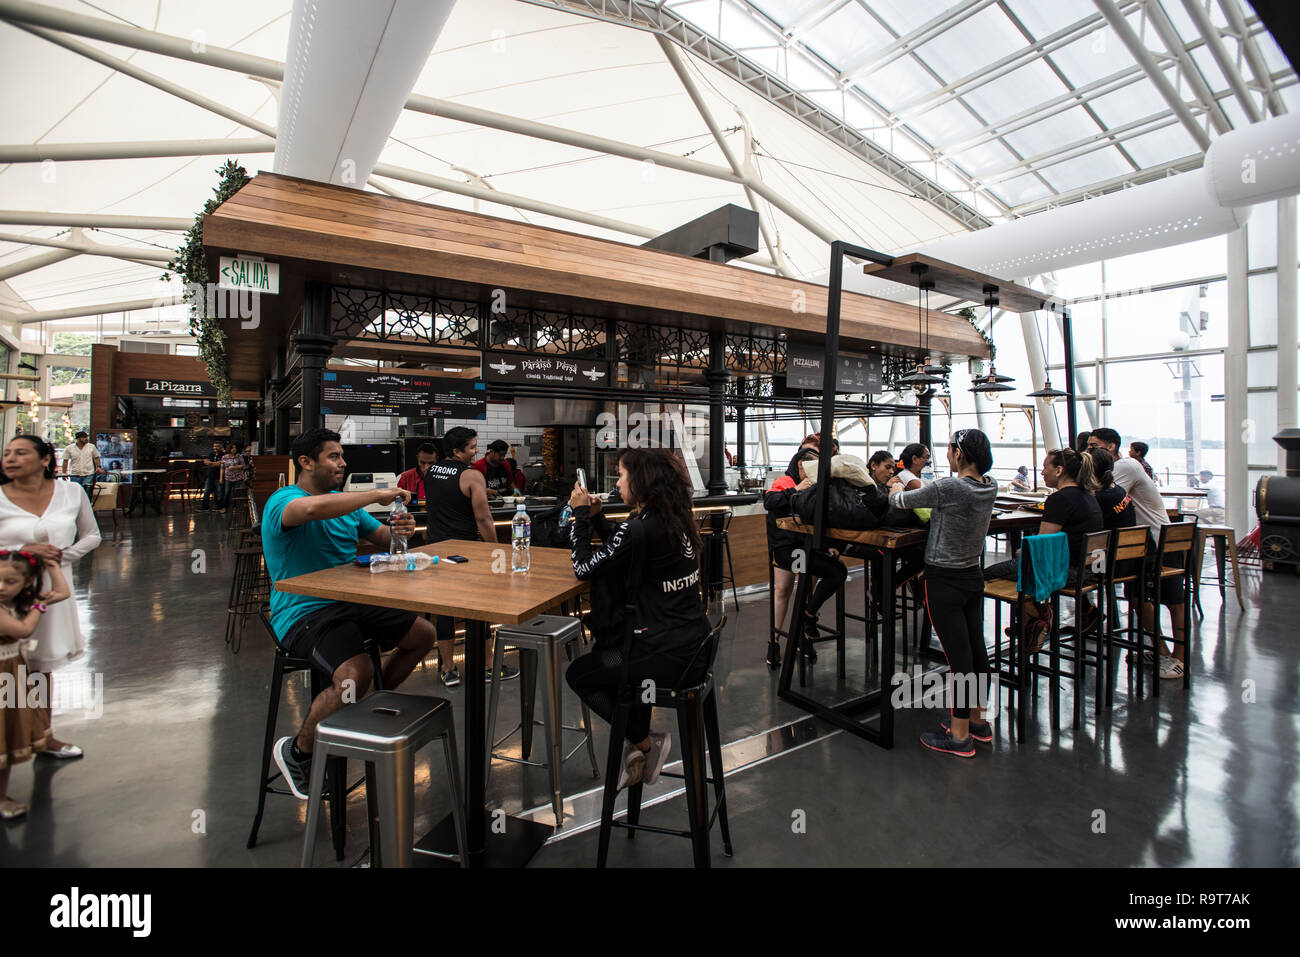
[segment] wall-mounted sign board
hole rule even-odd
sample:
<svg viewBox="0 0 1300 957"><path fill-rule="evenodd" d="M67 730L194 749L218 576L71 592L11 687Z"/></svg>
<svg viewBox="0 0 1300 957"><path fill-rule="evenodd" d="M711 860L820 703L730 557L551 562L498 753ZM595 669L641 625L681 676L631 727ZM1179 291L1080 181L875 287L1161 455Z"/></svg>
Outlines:
<svg viewBox="0 0 1300 957"><path fill-rule="evenodd" d="M219 257L218 288L244 290L262 293L279 294L279 265L254 258L230 257Z"/></svg>
<svg viewBox="0 0 1300 957"><path fill-rule="evenodd" d="M443 415L458 418L486 418L486 393L483 381L423 375L401 375L375 370L330 370L322 372L322 414L432 417Z"/></svg>
<svg viewBox="0 0 1300 957"><path fill-rule="evenodd" d="M882 390L882 364L879 355L859 355L839 353L835 389L837 393L864 394L879 394ZM819 391L823 388L823 364L826 353L819 347L790 341L787 345L786 368L786 388Z"/></svg>

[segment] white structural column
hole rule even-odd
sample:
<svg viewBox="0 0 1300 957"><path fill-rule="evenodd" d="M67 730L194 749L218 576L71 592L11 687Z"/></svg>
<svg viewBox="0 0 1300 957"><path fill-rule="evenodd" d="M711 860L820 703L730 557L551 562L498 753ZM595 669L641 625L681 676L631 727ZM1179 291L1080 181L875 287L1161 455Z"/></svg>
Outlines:
<svg viewBox="0 0 1300 957"><path fill-rule="evenodd" d="M1043 344L1039 333L1037 312L1027 312L1019 315L1026 350L1033 391L1037 391L1045 387L1047 375ZM1063 447L1051 403L1043 399L1035 399L1037 418L1045 449L1055 449ZM1074 443L1072 437L1067 445ZM1037 468L1037 463L1033 463L1032 467Z"/></svg>
<svg viewBox="0 0 1300 957"><path fill-rule="evenodd" d="M1300 424L1297 415L1297 347L1298 304L1297 299L1297 199L1293 196L1277 200L1277 243L1278 261L1277 284L1278 331L1277 374L1277 421L1279 429L1293 428ZM1285 469L1285 451L1278 447L1279 470Z"/></svg>
<svg viewBox="0 0 1300 957"><path fill-rule="evenodd" d="M1250 497L1248 463L1250 425L1247 398L1247 354L1249 337L1247 287L1247 253L1246 230L1242 228L1227 234L1228 343L1225 355L1225 448L1226 523L1232 527L1239 539L1252 528L1249 511Z"/></svg>

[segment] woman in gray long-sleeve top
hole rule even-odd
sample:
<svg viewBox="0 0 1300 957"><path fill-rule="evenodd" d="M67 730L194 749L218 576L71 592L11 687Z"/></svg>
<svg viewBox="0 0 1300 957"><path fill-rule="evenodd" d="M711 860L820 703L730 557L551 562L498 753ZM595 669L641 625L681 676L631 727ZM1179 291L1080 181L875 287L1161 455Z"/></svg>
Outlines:
<svg viewBox="0 0 1300 957"><path fill-rule="evenodd" d="M991 742L993 729L985 719L984 699L988 686L989 665L983 630L983 576L980 560L998 486L986 476L992 465L991 447L986 434L973 428L954 432L946 455L954 477L942 478L909 492L897 480L890 485L891 504L902 508L931 507L930 530L925 551L925 598L928 615L948 659L953 697L950 722L941 733L927 732L920 735L923 745L935 751L968 758L975 754L973 740Z"/></svg>

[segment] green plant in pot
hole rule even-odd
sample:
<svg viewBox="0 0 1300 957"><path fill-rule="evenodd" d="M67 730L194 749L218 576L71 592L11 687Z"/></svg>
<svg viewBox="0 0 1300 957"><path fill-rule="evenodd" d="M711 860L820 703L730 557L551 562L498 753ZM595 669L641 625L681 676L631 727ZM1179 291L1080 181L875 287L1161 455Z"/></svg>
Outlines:
<svg viewBox="0 0 1300 957"><path fill-rule="evenodd" d="M232 405L231 389L225 339L218 317L209 313L209 298L206 294L209 278L202 234L203 218L215 210L250 180L246 170L229 158L217 171L221 178L212 198L207 201L195 219L174 259L169 262L162 278L167 282L174 273L185 283L183 297L190 309L190 332L196 337L199 357L204 364L209 378L218 391L218 400L224 407Z"/></svg>

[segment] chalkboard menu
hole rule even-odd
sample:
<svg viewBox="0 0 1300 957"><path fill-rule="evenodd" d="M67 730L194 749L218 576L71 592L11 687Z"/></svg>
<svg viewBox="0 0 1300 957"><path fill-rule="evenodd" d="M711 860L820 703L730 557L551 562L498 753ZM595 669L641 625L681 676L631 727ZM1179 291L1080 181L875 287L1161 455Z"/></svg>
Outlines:
<svg viewBox="0 0 1300 957"><path fill-rule="evenodd" d="M483 381L423 375L401 375L375 370L325 370L322 375L322 414L430 417L444 415L456 418L486 418L486 393Z"/></svg>
<svg viewBox="0 0 1300 957"><path fill-rule="evenodd" d="M609 362L565 356L542 356L512 353L484 352L482 364L482 376L487 382L559 385L580 385L590 387L608 387L610 383Z"/></svg>
<svg viewBox="0 0 1300 957"><path fill-rule="evenodd" d="M879 355L856 355L839 353L834 387L837 393L876 394L882 392L882 365ZM793 342L787 342L786 386L791 389L811 390L820 392L823 386L825 352L821 347Z"/></svg>

